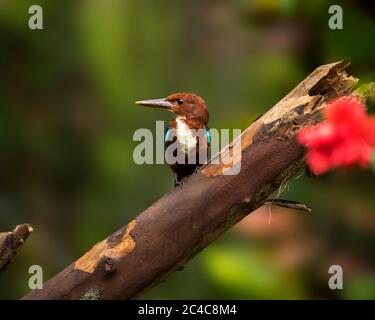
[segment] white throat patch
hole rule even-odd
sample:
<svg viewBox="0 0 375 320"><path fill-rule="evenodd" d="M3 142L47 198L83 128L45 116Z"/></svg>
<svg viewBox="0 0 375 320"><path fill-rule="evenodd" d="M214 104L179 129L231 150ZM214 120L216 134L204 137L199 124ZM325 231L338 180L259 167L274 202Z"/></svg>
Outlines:
<svg viewBox="0 0 375 320"><path fill-rule="evenodd" d="M182 117L177 117L176 120L177 125L176 128L176 133L177 139L182 146L184 146L184 153L186 154L190 154L190 152L195 151L197 142L196 137L190 129L185 122L186 118Z"/></svg>

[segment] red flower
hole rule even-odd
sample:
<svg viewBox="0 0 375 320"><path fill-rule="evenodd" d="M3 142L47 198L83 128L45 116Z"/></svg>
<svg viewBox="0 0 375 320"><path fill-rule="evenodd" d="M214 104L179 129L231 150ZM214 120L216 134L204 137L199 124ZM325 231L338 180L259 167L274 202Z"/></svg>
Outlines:
<svg viewBox="0 0 375 320"><path fill-rule="evenodd" d="M307 158L306 161L312 171L316 174L321 174L332 168L346 167L358 164L365 169L370 165L371 159L372 147L375 146L375 116L367 116L365 106L361 101L353 97L347 96L330 102L326 107L324 113L325 120L319 124L304 128L298 132L297 136L298 142L304 145L308 148Z"/></svg>

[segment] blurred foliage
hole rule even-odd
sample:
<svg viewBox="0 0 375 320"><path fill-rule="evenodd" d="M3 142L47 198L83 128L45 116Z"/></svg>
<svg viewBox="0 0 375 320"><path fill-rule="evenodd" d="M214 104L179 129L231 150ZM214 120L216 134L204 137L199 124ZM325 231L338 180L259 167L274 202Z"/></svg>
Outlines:
<svg viewBox="0 0 375 320"><path fill-rule="evenodd" d="M375 12L373 3L361 1L236 0L232 1L164 0L82 0L52 1L0 0L0 230L9 230L19 223L32 223L35 231L7 271L0 275L0 298L17 298L28 292L28 268L32 263L43 266L45 280L61 270L95 243L129 221L172 188L172 177L168 166L154 165L137 166L133 161L132 154L136 143L132 141L133 132L140 127L155 129L155 120L171 120L171 115L155 110L139 109L132 103L136 100L162 97L177 91L194 92L204 97L210 107L212 128L245 128L260 114L272 106L317 66L344 58L351 58L350 71L365 83L375 80ZM375 298L374 265L375 226L374 175L370 172L336 172L314 179L301 177L290 182L280 197L308 203L314 211L308 215L272 208L270 224L268 207L259 209L191 261L184 271L173 274L169 280L146 294L144 298L222 298L292 298ZM344 291L333 291L328 288L328 267L338 263L344 267ZM44 29L34 31L27 28L30 4L41 4L44 11ZM344 30L330 30L328 8L332 4L342 4L344 12Z"/></svg>

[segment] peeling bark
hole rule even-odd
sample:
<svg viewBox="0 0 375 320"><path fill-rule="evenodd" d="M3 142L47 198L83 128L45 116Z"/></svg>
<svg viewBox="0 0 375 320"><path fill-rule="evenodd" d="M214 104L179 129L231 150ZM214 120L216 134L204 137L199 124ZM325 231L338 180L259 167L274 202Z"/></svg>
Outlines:
<svg viewBox="0 0 375 320"><path fill-rule="evenodd" d="M10 232L4 232L0 233L0 272L5 270L7 266L15 255L17 250L19 246L23 244L33 230L32 226L27 224L19 225L12 231Z"/></svg>
<svg viewBox="0 0 375 320"><path fill-rule="evenodd" d="M75 262L75 269L90 273L94 272L100 262L104 259L106 265L113 265L113 264L109 262L113 259L119 259L123 258L134 249L135 245L134 241L130 235L130 231L134 228L136 224L135 219L125 228L121 229L117 232L103 241L98 243L90 250L83 256ZM108 266L107 267L107 272L114 271L112 266L110 270Z"/></svg>
<svg viewBox="0 0 375 320"><path fill-rule="evenodd" d="M210 163L188 178L182 186L175 189L148 208L127 226L93 247L89 252L44 284L44 288L30 293L23 299L83 299L93 297L103 299L128 299L137 297L162 281L171 273L181 268L195 255L218 237L225 231L263 204L285 181L302 172L304 168L304 149L295 141L295 134L302 127L319 121L321 111L328 99L348 94L357 80L344 72L346 65L343 61L318 67L290 93L271 109L255 121L237 138L219 153L229 152L240 143L242 152L232 165L241 160L241 171L235 175L225 175L231 166L221 163L216 164Z"/></svg>

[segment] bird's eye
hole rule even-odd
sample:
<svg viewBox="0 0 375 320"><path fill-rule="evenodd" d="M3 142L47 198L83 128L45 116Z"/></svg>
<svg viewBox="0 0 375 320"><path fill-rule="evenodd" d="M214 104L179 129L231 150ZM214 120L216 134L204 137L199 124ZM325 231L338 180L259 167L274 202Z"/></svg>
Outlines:
<svg viewBox="0 0 375 320"><path fill-rule="evenodd" d="M185 102L181 99L177 99L176 101L178 105L181 105Z"/></svg>

